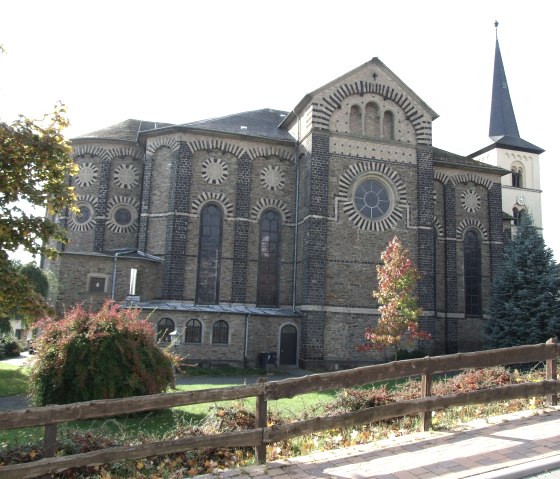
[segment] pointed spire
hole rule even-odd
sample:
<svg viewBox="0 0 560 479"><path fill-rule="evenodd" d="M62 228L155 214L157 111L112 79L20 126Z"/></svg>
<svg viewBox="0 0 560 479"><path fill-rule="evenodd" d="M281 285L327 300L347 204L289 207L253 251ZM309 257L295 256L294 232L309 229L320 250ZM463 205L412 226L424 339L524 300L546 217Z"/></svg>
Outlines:
<svg viewBox="0 0 560 479"><path fill-rule="evenodd" d="M493 82L490 124L489 133L490 138L495 141L504 136L520 138L509 90L501 54L497 34L498 21L495 22L496 32L496 41Z"/></svg>

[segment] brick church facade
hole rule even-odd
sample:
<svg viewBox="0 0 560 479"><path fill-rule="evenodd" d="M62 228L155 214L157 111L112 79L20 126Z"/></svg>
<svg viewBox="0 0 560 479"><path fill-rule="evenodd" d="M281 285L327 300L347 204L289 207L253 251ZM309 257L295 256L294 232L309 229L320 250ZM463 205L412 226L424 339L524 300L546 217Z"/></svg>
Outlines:
<svg viewBox="0 0 560 479"><path fill-rule="evenodd" d="M68 230L69 239L56 262L46 264L59 276L58 310L79 302L99 305L107 298L139 308L152 321L163 343L170 342L191 361L257 365L264 352L273 352L281 366L336 368L391 359L380 352L360 352L365 328L373 325L379 312L371 293L376 284L375 266L388 242L396 235L410 251L421 274L417 292L422 312L421 325L433 338L420 346L429 355L481 349L484 345L483 333L492 277L503 251L502 177L509 173L507 169L438 149L432 145L432 123L438 115L376 57L309 94L290 112L264 109L186 124L168 124L132 120L71 140L79 174L72 180L77 192L79 213L61 216L59 220Z"/></svg>

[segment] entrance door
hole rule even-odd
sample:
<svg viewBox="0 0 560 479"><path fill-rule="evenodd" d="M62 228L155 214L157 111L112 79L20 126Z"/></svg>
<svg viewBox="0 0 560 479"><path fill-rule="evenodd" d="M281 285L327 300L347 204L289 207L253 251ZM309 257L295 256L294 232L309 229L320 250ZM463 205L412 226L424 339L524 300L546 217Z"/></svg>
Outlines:
<svg viewBox="0 0 560 479"><path fill-rule="evenodd" d="M297 365L297 330L295 326L291 325L286 325L281 328L280 348L280 352L279 365Z"/></svg>

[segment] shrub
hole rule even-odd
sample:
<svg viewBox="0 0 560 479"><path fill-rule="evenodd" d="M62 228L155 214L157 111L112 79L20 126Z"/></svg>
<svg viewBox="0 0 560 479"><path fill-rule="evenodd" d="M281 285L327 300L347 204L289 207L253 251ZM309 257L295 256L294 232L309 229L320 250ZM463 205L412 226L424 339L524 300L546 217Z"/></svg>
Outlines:
<svg viewBox="0 0 560 479"><path fill-rule="evenodd" d="M138 318L140 310L122 309L108 300L98 312L87 311L81 306L77 306L66 314L62 320L44 319L38 325L42 333L36 341L36 354L30 377L30 395L34 405L61 404L99 399L108 399L160 393L174 384L173 367L177 359L168 351L160 349L154 344L154 330L149 322Z"/></svg>
<svg viewBox="0 0 560 479"><path fill-rule="evenodd" d="M20 348L16 338L13 334L9 333L0 334L0 359L15 357L19 356L20 352Z"/></svg>

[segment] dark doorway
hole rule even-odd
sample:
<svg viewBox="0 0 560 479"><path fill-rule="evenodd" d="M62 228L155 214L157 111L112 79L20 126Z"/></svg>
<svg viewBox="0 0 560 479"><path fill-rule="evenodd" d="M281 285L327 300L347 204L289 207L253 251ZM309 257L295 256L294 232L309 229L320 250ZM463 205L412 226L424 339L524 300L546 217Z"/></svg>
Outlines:
<svg viewBox="0 0 560 479"><path fill-rule="evenodd" d="M295 326L291 325L286 325L281 328L280 348L280 352L279 365L297 365L297 330Z"/></svg>

